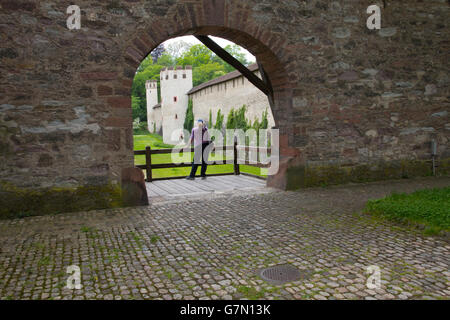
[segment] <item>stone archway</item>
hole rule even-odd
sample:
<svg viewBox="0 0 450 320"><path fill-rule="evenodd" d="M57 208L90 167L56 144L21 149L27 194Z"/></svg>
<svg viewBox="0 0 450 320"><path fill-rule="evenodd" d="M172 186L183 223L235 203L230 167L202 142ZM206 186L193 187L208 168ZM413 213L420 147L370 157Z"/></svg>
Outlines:
<svg viewBox="0 0 450 320"><path fill-rule="evenodd" d="M293 111L292 107L293 89L296 83L289 79L289 64L292 58L289 54L288 43L286 39L274 34L269 30L257 25L246 17L239 14L228 18L225 13L225 1L213 1L204 6L204 12L191 11L188 5L177 7L176 14L167 19L160 19L138 32L128 43L124 53L124 63L135 70L146 56L161 43L171 38L188 35L209 35L224 38L237 44L251 52L263 66L272 84L274 92L274 104L272 110L277 128L280 132L280 172L274 176L269 176L268 186L286 189L286 181L285 177L288 162L299 161L299 150L289 146L289 134L292 138L293 129L292 124L289 120L292 116ZM188 19L185 14L190 12Z"/></svg>
<svg viewBox="0 0 450 320"><path fill-rule="evenodd" d="M218 0L102 1L86 0L81 3L82 25L81 30L68 30L66 22L67 3L51 1L6 0L1 2L0 13L5 20L0 30L2 45L0 49L0 193L5 207L30 212L42 211L38 201L26 202L31 195L45 201L49 212L60 212L112 206L112 194L117 195L121 169L134 166L130 91L138 63L157 45L167 39L187 34L210 34L228 39L250 50L264 66L275 90L274 116L281 135L281 167L278 175L269 179L269 185L290 189L302 187L430 175L431 140L437 141L439 162L438 174L449 174L448 77L443 70L448 69L449 60L443 47L442 33L448 19L448 2L438 1L432 6L423 1L412 0L406 12L402 2L391 2L383 10L383 26L381 30L368 30L365 26L369 1L258 1ZM419 24L415 12L425 12ZM113 183L114 191L103 188ZM66 203L80 203L68 209Z"/></svg>

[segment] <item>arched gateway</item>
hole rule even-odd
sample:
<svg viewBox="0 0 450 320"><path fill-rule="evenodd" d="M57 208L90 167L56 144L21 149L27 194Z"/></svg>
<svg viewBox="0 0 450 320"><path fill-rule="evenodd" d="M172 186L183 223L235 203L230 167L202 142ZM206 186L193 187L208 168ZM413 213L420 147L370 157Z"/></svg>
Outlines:
<svg viewBox="0 0 450 320"><path fill-rule="evenodd" d="M410 1L407 13L399 3L390 3L383 11L383 29L371 31L365 27L367 1L277 1L173 0L157 1L128 0L124 1L83 1L81 30L67 30L65 5L51 1L2 1L0 11L10 29L0 29L1 47L0 120L0 193L5 214L19 208L32 211L36 203L41 203L41 211L67 211L118 205L122 168L133 167L133 152L130 90L137 66L151 50L167 39L184 35L212 35L230 40L249 50L264 67L274 90L273 116L280 131L280 172L270 177L267 185L285 189L352 181L356 182L430 174L431 170L429 160L431 139L437 142L441 173L448 172L449 145L448 102L449 79L442 70L449 66L445 51L441 49L443 35L448 35L448 28L441 28L448 22L447 3L437 1L433 7L419 1ZM430 13L421 17L430 24L429 31L424 34L410 8Z"/></svg>

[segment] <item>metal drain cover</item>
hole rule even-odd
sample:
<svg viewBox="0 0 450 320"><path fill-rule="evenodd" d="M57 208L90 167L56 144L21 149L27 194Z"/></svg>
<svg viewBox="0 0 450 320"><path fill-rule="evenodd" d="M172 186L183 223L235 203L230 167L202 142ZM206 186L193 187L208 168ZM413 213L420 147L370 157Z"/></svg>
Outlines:
<svg viewBox="0 0 450 320"><path fill-rule="evenodd" d="M288 282L299 280L302 278L302 274L298 269L291 265L278 265L275 266L258 270L258 275L264 280L270 283L275 284L282 284Z"/></svg>

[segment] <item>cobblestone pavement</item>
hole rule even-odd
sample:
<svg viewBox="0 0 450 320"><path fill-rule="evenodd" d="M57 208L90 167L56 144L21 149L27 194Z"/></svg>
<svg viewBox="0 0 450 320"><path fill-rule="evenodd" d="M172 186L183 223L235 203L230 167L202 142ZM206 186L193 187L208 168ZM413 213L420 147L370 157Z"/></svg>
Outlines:
<svg viewBox="0 0 450 320"><path fill-rule="evenodd" d="M304 190L297 192L276 192L254 195L227 195L205 200L164 202L145 207L78 213L4 221L0 221L0 299L251 299L448 299L450 295L449 239L441 237L425 237L418 232L377 220L359 213L367 199L379 197L394 191L412 191L419 188L450 185L450 178L396 181ZM287 263L297 267L303 276L300 280L277 286L264 282L254 273L258 268ZM65 269L70 265L80 265L83 288L70 290L65 287L68 276ZM366 266L377 265L381 270L381 289L367 289Z"/></svg>

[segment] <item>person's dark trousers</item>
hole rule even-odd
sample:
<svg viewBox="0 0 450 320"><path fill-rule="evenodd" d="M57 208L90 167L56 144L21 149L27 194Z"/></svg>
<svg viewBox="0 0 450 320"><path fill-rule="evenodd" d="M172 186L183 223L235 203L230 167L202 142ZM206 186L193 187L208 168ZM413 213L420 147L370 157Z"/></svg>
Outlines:
<svg viewBox="0 0 450 320"><path fill-rule="evenodd" d="M191 170L190 177L193 178L195 177L197 170L197 169L201 161L201 176L206 176L207 165L208 157L208 153L205 158L203 155L204 151L209 144L208 142L207 142L195 147L194 150L194 160L192 164L192 168Z"/></svg>

